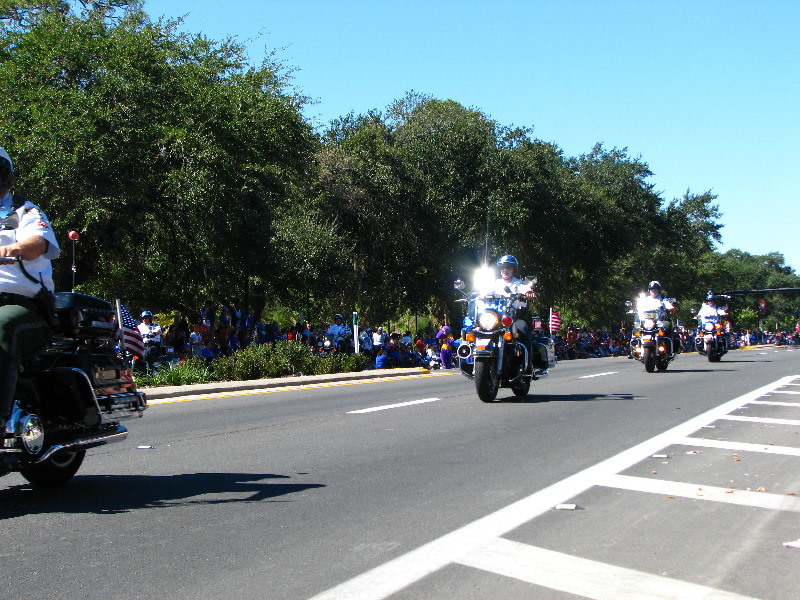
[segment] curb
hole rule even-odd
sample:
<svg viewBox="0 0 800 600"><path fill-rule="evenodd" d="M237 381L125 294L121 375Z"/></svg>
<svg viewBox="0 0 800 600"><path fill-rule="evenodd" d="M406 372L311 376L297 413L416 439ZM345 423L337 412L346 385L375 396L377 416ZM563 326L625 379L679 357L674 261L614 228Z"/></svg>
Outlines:
<svg viewBox="0 0 800 600"><path fill-rule="evenodd" d="M143 392L148 400L162 399L183 396L201 395L213 393L243 391L284 387L296 387L319 383L331 383L354 380L409 376L429 374L430 370L418 368L374 369L365 371L324 375L304 375L276 378L241 381L215 382L214 383L146 388L139 388L138 391Z"/></svg>

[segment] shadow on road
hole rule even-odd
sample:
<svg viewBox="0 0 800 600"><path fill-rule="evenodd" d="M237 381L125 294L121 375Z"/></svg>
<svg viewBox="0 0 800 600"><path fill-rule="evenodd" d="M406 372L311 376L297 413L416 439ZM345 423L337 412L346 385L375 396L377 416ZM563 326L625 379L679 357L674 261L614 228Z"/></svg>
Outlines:
<svg viewBox="0 0 800 600"><path fill-rule="evenodd" d="M203 504L208 505L247 502L273 501L277 498L309 489L325 487L321 484L299 484L266 482L262 480L290 479L284 475L249 473L193 473L165 476L127 475L77 476L65 486L52 488L35 488L29 485L18 485L0 491L0 519L33 514L60 513L82 513L111 514L129 512L137 510Z"/></svg>
<svg viewBox="0 0 800 600"><path fill-rule="evenodd" d="M515 403L534 403L557 402L584 402L609 400L616 401L631 401L641 398L630 394L599 394L601 395L585 394L555 395L538 394L530 394L524 397L518 397L514 396L506 397L500 397L492 404Z"/></svg>

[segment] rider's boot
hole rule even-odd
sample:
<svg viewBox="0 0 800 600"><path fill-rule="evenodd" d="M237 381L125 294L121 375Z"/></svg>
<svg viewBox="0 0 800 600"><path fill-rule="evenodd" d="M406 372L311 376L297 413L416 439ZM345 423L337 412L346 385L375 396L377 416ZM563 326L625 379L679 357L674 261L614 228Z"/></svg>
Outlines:
<svg viewBox="0 0 800 600"><path fill-rule="evenodd" d="M13 431L7 431L8 420L10 417L20 369L21 358L0 351L0 440L13 436Z"/></svg>

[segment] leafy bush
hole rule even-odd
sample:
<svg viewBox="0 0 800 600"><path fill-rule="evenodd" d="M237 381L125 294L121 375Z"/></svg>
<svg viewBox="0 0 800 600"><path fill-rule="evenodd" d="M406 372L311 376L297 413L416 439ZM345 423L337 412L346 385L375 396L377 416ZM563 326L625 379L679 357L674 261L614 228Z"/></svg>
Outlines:
<svg viewBox="0 0 800 600"><path fill-rule="evenodd" d="M234 381L281 377L299 372L308 375L315 375L362 371L369 362L369 358L362 354L346 355L335 355L328 357L311 355L307 346L298 341L282 341L274 345L253 345L230 356L217 358L207 365L202 358L190 358L181 365L175 365L171 368L166 368L154 374L140 374L136 376L137 385L141 387L153 386L154 387L206 383L210 381Z"/></svg>
<svg viewBox="0 0 800 600"><path fill-rule="evenodd" d="M151 386L156 387L169 386L188 385L198 383L207 383L212 380L212 375L211 371L202 360L195 358L190 358L182 364L174 364L169 368L162 368L158 372L149 374L136 374L136 381L139 386Z"/></svg>
<svg viewBox="0 0 800 600"><path fill-rule="evenodd" d="M341 372L358 372L363 371L370 362L370 358L363 354L359 353L360 354L352 354L341 356Z"/></svg>
<svg viewBox="0 0 800 600"><path fill-rule="evenodd" d="M292 340L278 341L275 346L276 353L283 358L290 373L303 372L305 366L310 356L309 347L301 342Z"/></svg>

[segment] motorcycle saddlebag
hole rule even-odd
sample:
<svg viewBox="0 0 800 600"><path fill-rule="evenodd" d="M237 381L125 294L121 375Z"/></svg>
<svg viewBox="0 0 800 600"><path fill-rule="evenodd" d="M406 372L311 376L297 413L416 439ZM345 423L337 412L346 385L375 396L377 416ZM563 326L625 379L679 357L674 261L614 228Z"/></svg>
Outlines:
<svg viewBox="0 0 800 600"><path fill-rule="evenodd" d="M532 362L535 367L542 369L547 369L555 366L555 352L553 340L547 337L541 336L535 337L532 346Z"/></svg>
<svg viewBox="0 0 800 600"><path fill-rule="evenodd" d="M85 338L109 338L113 336L115 329L114 317L115 311L109 302L93 296L71 292L56 292L55 297L55 310L58 320L55 333L66 337Z"/></svg>

